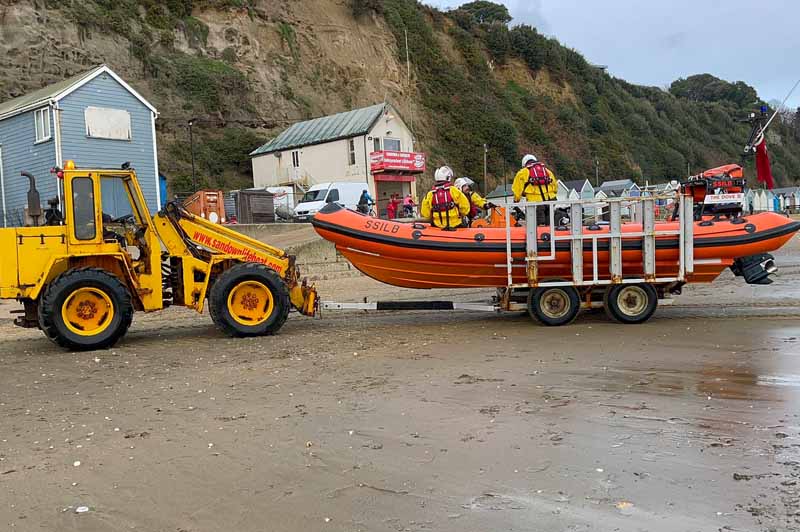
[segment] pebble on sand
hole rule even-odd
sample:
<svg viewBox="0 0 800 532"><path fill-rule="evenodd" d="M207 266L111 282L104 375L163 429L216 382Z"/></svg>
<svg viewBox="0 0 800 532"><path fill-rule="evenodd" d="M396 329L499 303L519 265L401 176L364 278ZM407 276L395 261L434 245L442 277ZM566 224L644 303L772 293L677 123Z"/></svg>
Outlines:
<svg viewBox="0 0 800 532"><path fill-rule="evenodd" d="M633 512L634 504L628 501L620 501L615 504L615 507L619 510L621 514L625 515L629 515Z"/></svg>

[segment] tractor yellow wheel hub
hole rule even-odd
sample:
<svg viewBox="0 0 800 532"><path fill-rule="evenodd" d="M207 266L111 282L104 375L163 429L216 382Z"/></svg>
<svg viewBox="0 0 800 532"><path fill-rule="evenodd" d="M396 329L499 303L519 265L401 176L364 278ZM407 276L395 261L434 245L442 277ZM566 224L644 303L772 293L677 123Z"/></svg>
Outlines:
<svg viewBox="0 0 800 532"><path fill-rule="evenodd" d="M245 281L233 287L229 294L227 304L228 310L232 318L239 323L246 326L254 326L265 322L273 312L274 300L271 292L268 287L257 281Z"/></svg>
<svg viewBox="0 0 800 532"><path fill-rule="evenodd" d="M81 336L94 336L102 333L109 327L114 317L114 307L112 301L104 291L93 287L82 287L71 293L64 302L61 309L62 318L65 325L71 332Z"/></svg>

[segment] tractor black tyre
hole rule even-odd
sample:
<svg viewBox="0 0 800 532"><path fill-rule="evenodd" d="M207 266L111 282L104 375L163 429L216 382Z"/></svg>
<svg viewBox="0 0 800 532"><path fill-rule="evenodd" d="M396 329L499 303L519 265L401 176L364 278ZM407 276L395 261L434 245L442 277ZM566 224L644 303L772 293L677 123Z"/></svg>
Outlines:
<svg viewBox="0 0 800 532"><path fill-rule="evenodd" d="M529 315L544 325L549 326L557 326L566 325L574 321L580 310L581 303L579 294L573 286L559 286L557 287L541 287L531 289L528 294L527 306Z"/></svg>
<svg viewBox="0 0 800 532"><path fill-rule="evenodd" d="M207 291L207 296L206 307L212 320L215 325L218 325L218 321L219 317L218 317L216 309L211 303L211 294L213 290L216 279L212 279L210 282L210 285Z"/></svg>
<svg viewBox="0 0 800 532"><path fill-rule="evenodd" d="M128 289L115 275L98 268L80 268L66 271L51 282L45 289L39 301L38 314L40 328L50 340L62 347L72 350L84 350L103 349L113 346L127 331L132 323L134 310L131 295ZM113 307L113 316L105 328L96 335L86 336L75 333L64 321L62 309L70 295L83 288L92 288L103 292L111 302Z"/></svg>
<svg viewBox="0 0 800 532"><path fill-rule="evenodd" d="M222 331L231 336L240 337L249 337L275 334L286 322L290 308L290 300L287 286L283 280L275 271L260 263L247 262L235 265L230 268L217 277L212 286L209 295L209 312L214 322ZM229 306L229 301L232 291L244 283L249 281L257 283L269 291L269 295L272 299L272 309L263 321L253 324L245 323L233 315Z"/></svg>
<svg viewBox="0 0 800 532"><path fill-rule="evenodd" d="M652 285L647 283L629 284L613 285L607 289L604 295L604 309L608 317L617 322L625 324L636 324L643 323L651 318L656 310L658 303L658 293Z"/></svg>

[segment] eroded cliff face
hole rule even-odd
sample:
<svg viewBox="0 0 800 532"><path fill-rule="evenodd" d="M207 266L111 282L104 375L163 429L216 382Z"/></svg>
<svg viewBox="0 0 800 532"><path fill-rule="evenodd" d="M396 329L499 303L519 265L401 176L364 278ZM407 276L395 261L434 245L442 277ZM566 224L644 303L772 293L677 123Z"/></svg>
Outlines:
<svg viewBox="0 0 800 532"><path fill-rule="evenodd" d="M394 39L381 18L373 17L353 18L346 1L288 2L260 2L252 16L245 11L200 10L194 15L209 27L208 41L202 52L212 57L220 57L224 54L235 54L237 67L247 75L251 87L250 102L267 119L295 119L338 111L348 107L372 104L388 96L405 98L405 69L398 63ZM187 42L178 45L185 53L193 53Z"/></svg>
<svg viewBox="0 0 800 532"><path fill-rule="evenodd" d="M150 44L154 56L177 52L226 61L247 76L250 87L249 102L268 118L274 116L295 118L292 111L317 113L339 110L343 104L358 105L382 100L387 94L404 97L407 84L405 65L399 65L394 39L381 18L374 15L354 19L346 0L288 1L256 1L251 9L195 7L191 16L206 25L208 34L201 42L191 42L185 26L175 29L173 46L166 48L155 35ZM62 10L47 7L48 2L0 2L0 67L4 71L0 83L0 98L13 97L102 63L107 64L157 103L165 97L157 95L158 78L144 72L142 62L131 53L128 39L81 26L65 17Z"/></svg>
<svg viewBox="0 0 800 532"><path fill-rule="evenodd" d="M5 0L0 3L0 69L2 73L0 80L0 98L5 99L16 97L87 69L99 63L113 64L123 76L127 77L140 68L135 67L129 57L127 43L107 35L99 35L94 39L84 41L80 40L78 27L70 21L65 21L57 12L46 8L44 2L17 2Z"/></svg>
<svg viewBox="0 0 800 532"><path fill-rule="evenodd" d="M89 22L79 24L63 6L48 1L0 2L0 100L16 97L105 62L160 110L158 129L162 170L174 174L187 173L185 122L190 118L201 117L196 133L200 144L220 134L220 127L245 128L254 147L295 121L391 99L409 117L415 112L406 66L398 61L395 40L381 16L353 17L348 0L285 1L261 0L244 8L209 2L192 7L190 24L182 21L164 37L164 31L151 31L146 18L124 21L135 28L128 34L110 32ZM231 87L221 83L218 105L204 103L203 84L214 77L216 68L229 77L240 73L242 83ZM242 160L235 168L225 168L225 185L247 184L247 164ZM129 35L146 36L146 54L136 50Z"/></svg>

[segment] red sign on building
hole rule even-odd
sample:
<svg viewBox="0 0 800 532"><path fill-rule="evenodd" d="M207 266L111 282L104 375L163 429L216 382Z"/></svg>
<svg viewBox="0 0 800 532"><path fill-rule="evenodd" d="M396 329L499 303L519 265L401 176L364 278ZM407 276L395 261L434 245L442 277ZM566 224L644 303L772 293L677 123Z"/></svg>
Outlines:
<svg viewBox="0 0 800 532"><path fill-rule="evenodd" d="M389 151L377 151L370 154L370 167L371 173L376 174L385 172L415 174L423 173L426 169L425 153Z"/></svg>

